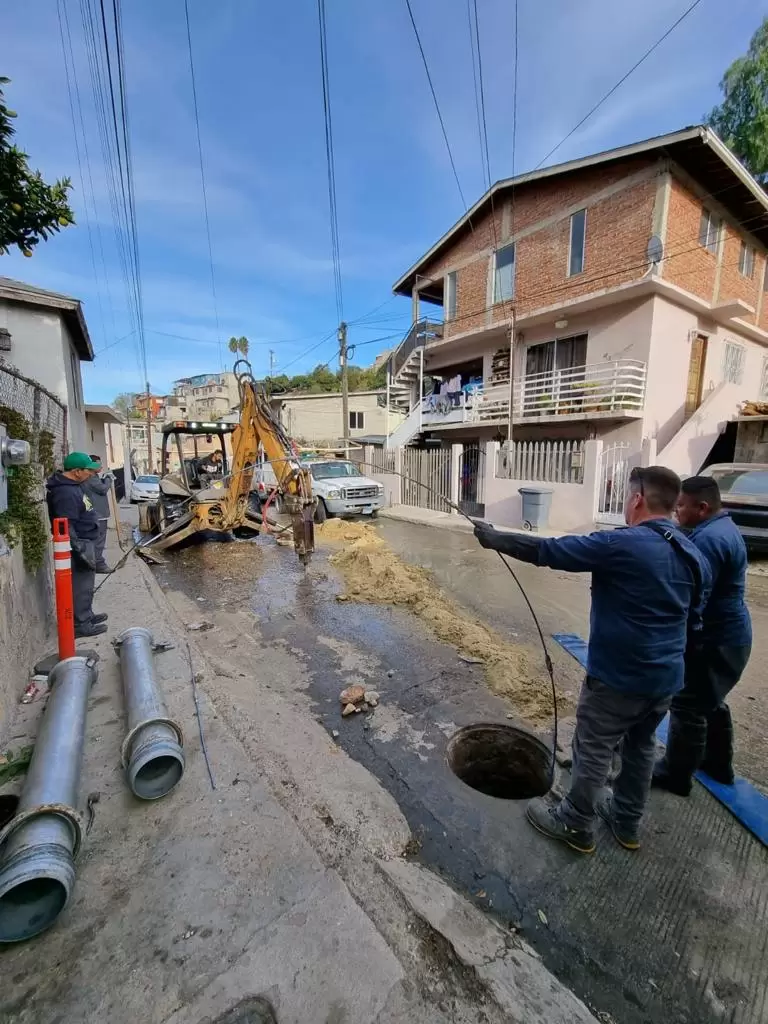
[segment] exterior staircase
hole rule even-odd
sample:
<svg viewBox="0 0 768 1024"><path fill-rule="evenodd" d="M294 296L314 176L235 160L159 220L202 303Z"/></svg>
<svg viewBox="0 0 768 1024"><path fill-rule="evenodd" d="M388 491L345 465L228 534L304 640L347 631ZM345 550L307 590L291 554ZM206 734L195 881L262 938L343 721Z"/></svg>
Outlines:
<svg viewBox="0 0 768 1024"><path fill-rule="evenodd" d="M710 392L698 408L657 455L658 463L671 469L683 478L698 474L717 439L725 428L725 424L737 415L743 395L743 387L724 380Z"/></svg>
<svg viewBox="0 0 768 1024"><path fill-rule="evenodd" d="M425 319L414 323L398 347L391 355L388 363L390 403L393 409L406 414L406 419L393 431L388 440L388 447L398 447L408 443L421 431L421 410L420 389L422 354L425 348L432 340L442 338L443 324Z"/></svg>

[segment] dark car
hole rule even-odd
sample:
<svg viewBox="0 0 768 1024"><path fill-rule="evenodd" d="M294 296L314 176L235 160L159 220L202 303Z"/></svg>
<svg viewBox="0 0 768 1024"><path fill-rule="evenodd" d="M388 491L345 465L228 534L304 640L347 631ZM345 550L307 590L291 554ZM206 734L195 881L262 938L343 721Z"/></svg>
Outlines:
<svg viewBox="0 0 768 1024"><path fill-rule="evenodd" d="M768 554L768 463L724 463L709 466L705 472L716 480L720 488L723 506L729 513L741 532L750 553L759 554Z"/></svg>

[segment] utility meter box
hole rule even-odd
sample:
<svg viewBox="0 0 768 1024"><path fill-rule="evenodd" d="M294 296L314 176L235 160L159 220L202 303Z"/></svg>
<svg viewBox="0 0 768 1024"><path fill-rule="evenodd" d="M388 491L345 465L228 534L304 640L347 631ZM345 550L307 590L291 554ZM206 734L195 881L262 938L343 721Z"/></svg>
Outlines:
<svg viewBox="0 0 768 1024"><path fill-rule="evenodd" d="M29 443L23 440L8 438L5 425L0 424L0 512L6 511L8 506L8 493L7 478L8 470L15 466L30 464L31 452Z"/></svg>

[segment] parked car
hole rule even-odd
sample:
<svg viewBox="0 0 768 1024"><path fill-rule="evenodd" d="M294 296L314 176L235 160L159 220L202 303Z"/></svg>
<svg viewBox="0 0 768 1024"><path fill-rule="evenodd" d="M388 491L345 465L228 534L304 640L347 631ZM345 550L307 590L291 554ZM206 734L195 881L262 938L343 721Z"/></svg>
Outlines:
<svg viewBox="0 0 768 1024"><path fill-rule="evenodd" d="M142 475L132 481L129 494L130 502L136 504L145 501L153 501L159 499L160 491L159 487L160 479L160 475Z"/></svg>
<svg viewBox="0 0 768 1024"><path fill-rule="evenodd" d="M721 490L723 508L730 513L731 517L740 530L750 553L768 554L768 463L723 463L711 465L704 471L716 480Z"/></svg>
<svg viewBox="0 0 768 1024"><path fill-rule="evenodd" d="M319 499L315 517L315 522L322 523L329 517L361 514L375 516L384 503L384 487L374 480L363 475L353 462L336 459L313 459L302 461L309 468L312 476L313 492ZM256 493L261 503L265 502L276 486L277 482L271 465L267 461L256 469L251 493ZM278 513L281 509L280 495L275 495L269 507Z"/></svg>

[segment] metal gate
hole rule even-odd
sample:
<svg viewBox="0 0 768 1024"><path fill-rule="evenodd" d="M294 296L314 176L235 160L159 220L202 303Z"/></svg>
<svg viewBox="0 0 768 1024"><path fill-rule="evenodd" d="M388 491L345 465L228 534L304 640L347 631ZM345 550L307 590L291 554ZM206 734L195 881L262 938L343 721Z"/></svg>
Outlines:
<svg viewBox="0 0 768 1024"><path fill-rule="evenodd" d="M600 458L599 467L600 473L599 480L598 505L595 516L595 522L611 525L624 525L624 504L630 473L630 442L621 442L603 449Z"/></svg>
<svg viewBox="0 0 768 1024"><path fill-rule="evenodd" d="M484 480L485 476L484 467L485 451L476 443L465 444L459 460L459 508L468 515L483 518L485 514L484 493Z"/></svg>
<svg viewBox="0 0 768 1024"><path fill-rule="evenodd" d="M402 499L404 504L427 509L449 512L450 508L446 501L450 494L450 481L451 453L450 449L422 450L404 447L402 461L403 478L402 483Z"/></svg>

